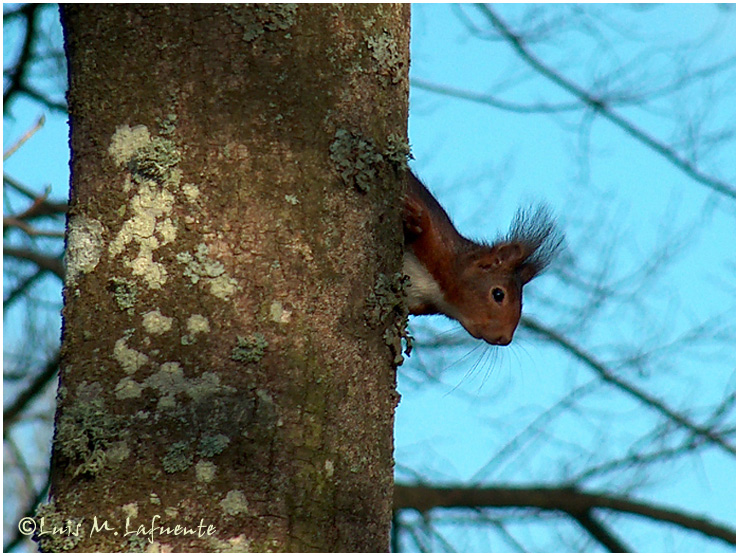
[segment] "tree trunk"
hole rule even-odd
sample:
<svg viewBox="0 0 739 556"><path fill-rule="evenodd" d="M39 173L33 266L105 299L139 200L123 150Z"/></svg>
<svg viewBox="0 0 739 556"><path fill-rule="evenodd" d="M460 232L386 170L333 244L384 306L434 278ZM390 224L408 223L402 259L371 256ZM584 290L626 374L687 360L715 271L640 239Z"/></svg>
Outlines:
<svg viewBox="0 0 739 556"><path fill-rule="evenodd" d="M387 551L392 502L395 370L403 318L399 295L402 241L398 208L406 150L409 7L405 5L179 5L69 5L61 8L70 76L72 185L67 234L67 263L61 372L52 461L52 501L39 511L37 537L43 550L110 551L153 549L180 551Z"/></svg>

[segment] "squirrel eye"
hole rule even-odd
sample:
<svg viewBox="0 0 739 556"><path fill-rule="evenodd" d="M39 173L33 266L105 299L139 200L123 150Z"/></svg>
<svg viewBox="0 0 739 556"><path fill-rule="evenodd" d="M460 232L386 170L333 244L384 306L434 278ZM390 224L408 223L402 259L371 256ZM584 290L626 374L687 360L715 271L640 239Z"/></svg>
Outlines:
<svg viewBox="0 0 739 556"><path fill-rule="evenodd" d="M499 303L503 301L505 297L505 293L501 288L497 287L492 289L492 296L495 301Z"/></svg>

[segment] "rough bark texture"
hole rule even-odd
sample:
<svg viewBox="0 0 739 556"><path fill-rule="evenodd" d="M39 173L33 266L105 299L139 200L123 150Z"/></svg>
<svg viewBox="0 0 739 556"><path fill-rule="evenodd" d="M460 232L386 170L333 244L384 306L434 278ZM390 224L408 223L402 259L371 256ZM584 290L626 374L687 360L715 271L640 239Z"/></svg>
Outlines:
<svg viewBox="0 0 739 556"><path fill-rule="evenodd" d="M48 534L38 535L42 549L79 551L165 549L184 551L251 550L387 551L392 502L392 441L399 320L398 291L402 241L398 209L406 134L409 9L408 5L180 5L71 5L61 8L70 74L72 182L61 377L52 464L52 503L40 509Z"/></svg>

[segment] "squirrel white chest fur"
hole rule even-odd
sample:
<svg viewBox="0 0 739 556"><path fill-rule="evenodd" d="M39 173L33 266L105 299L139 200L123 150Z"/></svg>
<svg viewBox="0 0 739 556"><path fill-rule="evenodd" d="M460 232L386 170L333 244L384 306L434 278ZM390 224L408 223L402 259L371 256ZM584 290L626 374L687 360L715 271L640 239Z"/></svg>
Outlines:
<svg viewBox="0 0 739 556"><path fill-rule="evenodd" d="M443 292L440 286L429 272L412 251L407 248L404 252L403 265L403 273L409 277L409 284L406 290L408 305L412 307L429 304L439 307L443 307L448 305L444 298Z"/></svg>

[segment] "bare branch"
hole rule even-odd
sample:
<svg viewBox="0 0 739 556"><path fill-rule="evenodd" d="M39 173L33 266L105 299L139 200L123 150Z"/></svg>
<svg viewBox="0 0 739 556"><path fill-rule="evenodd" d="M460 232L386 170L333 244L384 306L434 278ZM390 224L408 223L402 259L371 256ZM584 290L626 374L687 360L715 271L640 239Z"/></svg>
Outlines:
<svg viewBox="0 0 739 556"><path fill-rule="evenodd" d="M24 391L20 393L7 409L4 410L3 419L3 433L6 434L23 411L41 392L56 374L59 365L60 355L58 351L47 363L43 370L38 374Z"/></svg>
<svg viewBox="0 0 739 556"><path fill-rule="evenodd" d="M45 121L45 116L41 115L37 120L35 124L24 134L8 149L4 152L3 156L3 160L6 160L13 154L26 142L44 125Z"/></svg>
<svg viewBox="0 0 739 556"><path fill-rule="evenodd" d="M33 54L33 47L36 36L35 28L38 12L41 5L31 3L23 6L18 10L25 19L25 28L23 42L18 59L12 70L8 72L7 76L9 80L8 86L4 90L4 110L8 108L9 102L24 84L27 70Z"/></svg>
<svg viewBox="0 0 739 556"><path fill-rule="evenodd" d="M709 442L705 437L695 438L691 437L686 442L675 447L656 450L643 453L630 453L623 457L610 460L604 463L590 467L569 478L570 482L580 483L595 476L602 475L625 468L647 465L656 462L665 462L688 453L690 451L694 451Z"/></svg>
<svg viewBox="0 0 739 556"><path fill-rule="evenodd" d="M611 552L618 553L622 553L633 552L602 523L593 515L594 511L590 510L582 514L571 514L574 519L595 539Z"/></svg>
<svg viewBox="0 0 739 556"><path fill-rule="evenodd" d="M39 268L37 271L24 279L18 284L14 288L3 300L3 313L16 301L22 298L23 294L42 276L46 273Z"/></svg>
<svg viewBox="0 0 739 556"><path fill-rule="evenodd" d="M522 325L529 330L538 334L564 349L590 368L603 380L615 386L622 391L644 403L646 407L652 408L693 433L708 439L732 455L736 455L736 447L711 430L692 422L685 416L675 412L659 400L628 383L614 374L602 363L598 361L592 356L557 332L546 327L532 318L524 317L521 320Z"/></svg>
<svg viewBox="0 0 739 556"><path fill-rule="evenodd" d="M68 106L63 102L58 102L53 100L39 91L26 85L21 85L16 92L23 93L36 101L41 103L49 109L64 113L68 112Z"/></svg>
<svg viewBox="0 0 739 556"><path fill-rule="evenodd" d="M56 275L62 282L64 278L64 266L61 257L55 257L46 255L26 249L22 249L4 246L3 251L4 255L34 263L44 270L51 272Z"/></svg>
<svg viewBox="0 0 739 556"><path fill-rule="evenodd" d="M31 500L26 509L22 513L17 516L20 518L25 516L34 517L37 506L45 500L46 500L50 484L50 475L49 475L44 485L37 493L33 500ZM16 526L16 533L12 540L8 544L4 546L4 553L9 553L13 551L15 547L29 538L27 536L22 534Z"/></svg>
<svg viewBox="0 0 739 556"><path fill-rule="evenodd" d="M594 96L589 92L539 60L527 47L522 38L515 34L495 12L488 5L478 3L478 7L490 23L512 47L533 69L577 98L595 112L613 123L630 135L659 154L694 180L729 198L736 199L736 190L734 186L702 171L691 162L683 157L670 146L658 140L633 124L610 108L605 99Z"/></svg>
<svg viewBox="0 0 739 556"><path fill-rule="evenodd" d="M581 491L575 488L523 487L512 488L500 487L475 488L435 487L396 484L394 498L395 511L406 508L412 508L424 513L436 508L532 508L551 511L560 511L573 516L582 516L596 509L606 509L645 517L659 522L675 524L689 530L695 531L730 544L736 544L736 531L693 515L653 504L637 502L630 498L603 493Z"/></svg>
<svg viewBox="0 0 739 556"><path fill-rule="evenodd" d="M3 183L8 185L15 190L19 192L30 199L34 199L38 196L30 188L24 185L14 178L4 173L3 176Z"/></svg>
<svg viewBox="0 0 739 556"><path fill-rule="evenodd" d="M411 79L411 85L417 88L431 92L484 104L496 108L512 112L521 113L551 113L571 111L582 108L579 103L543 104L534 104L528 105L509 102L486 94L476 93L445 85L436 84L429 81L417 78Z"/></svg>
<svg viewBox="0 0 739 556"><path fill-rule="evenodd" d="M3 182L26 197L34 201L34 202L41 197L44 199L42 203L34 209L33 217L52 215L61 215L66 213L68 206L66 202L56 202L46 200L46 194L41 196L9 175L3 173Z"/></svg>
<svg viewBox="0 0 739 556"><path fill-rule="evenodd" d="M64 231L55 231L39 230L22 221L21 219L13 217L3 217L3 229L14 227L19 229L31 237L39 237L62 238L64 237Z"/></svg>

